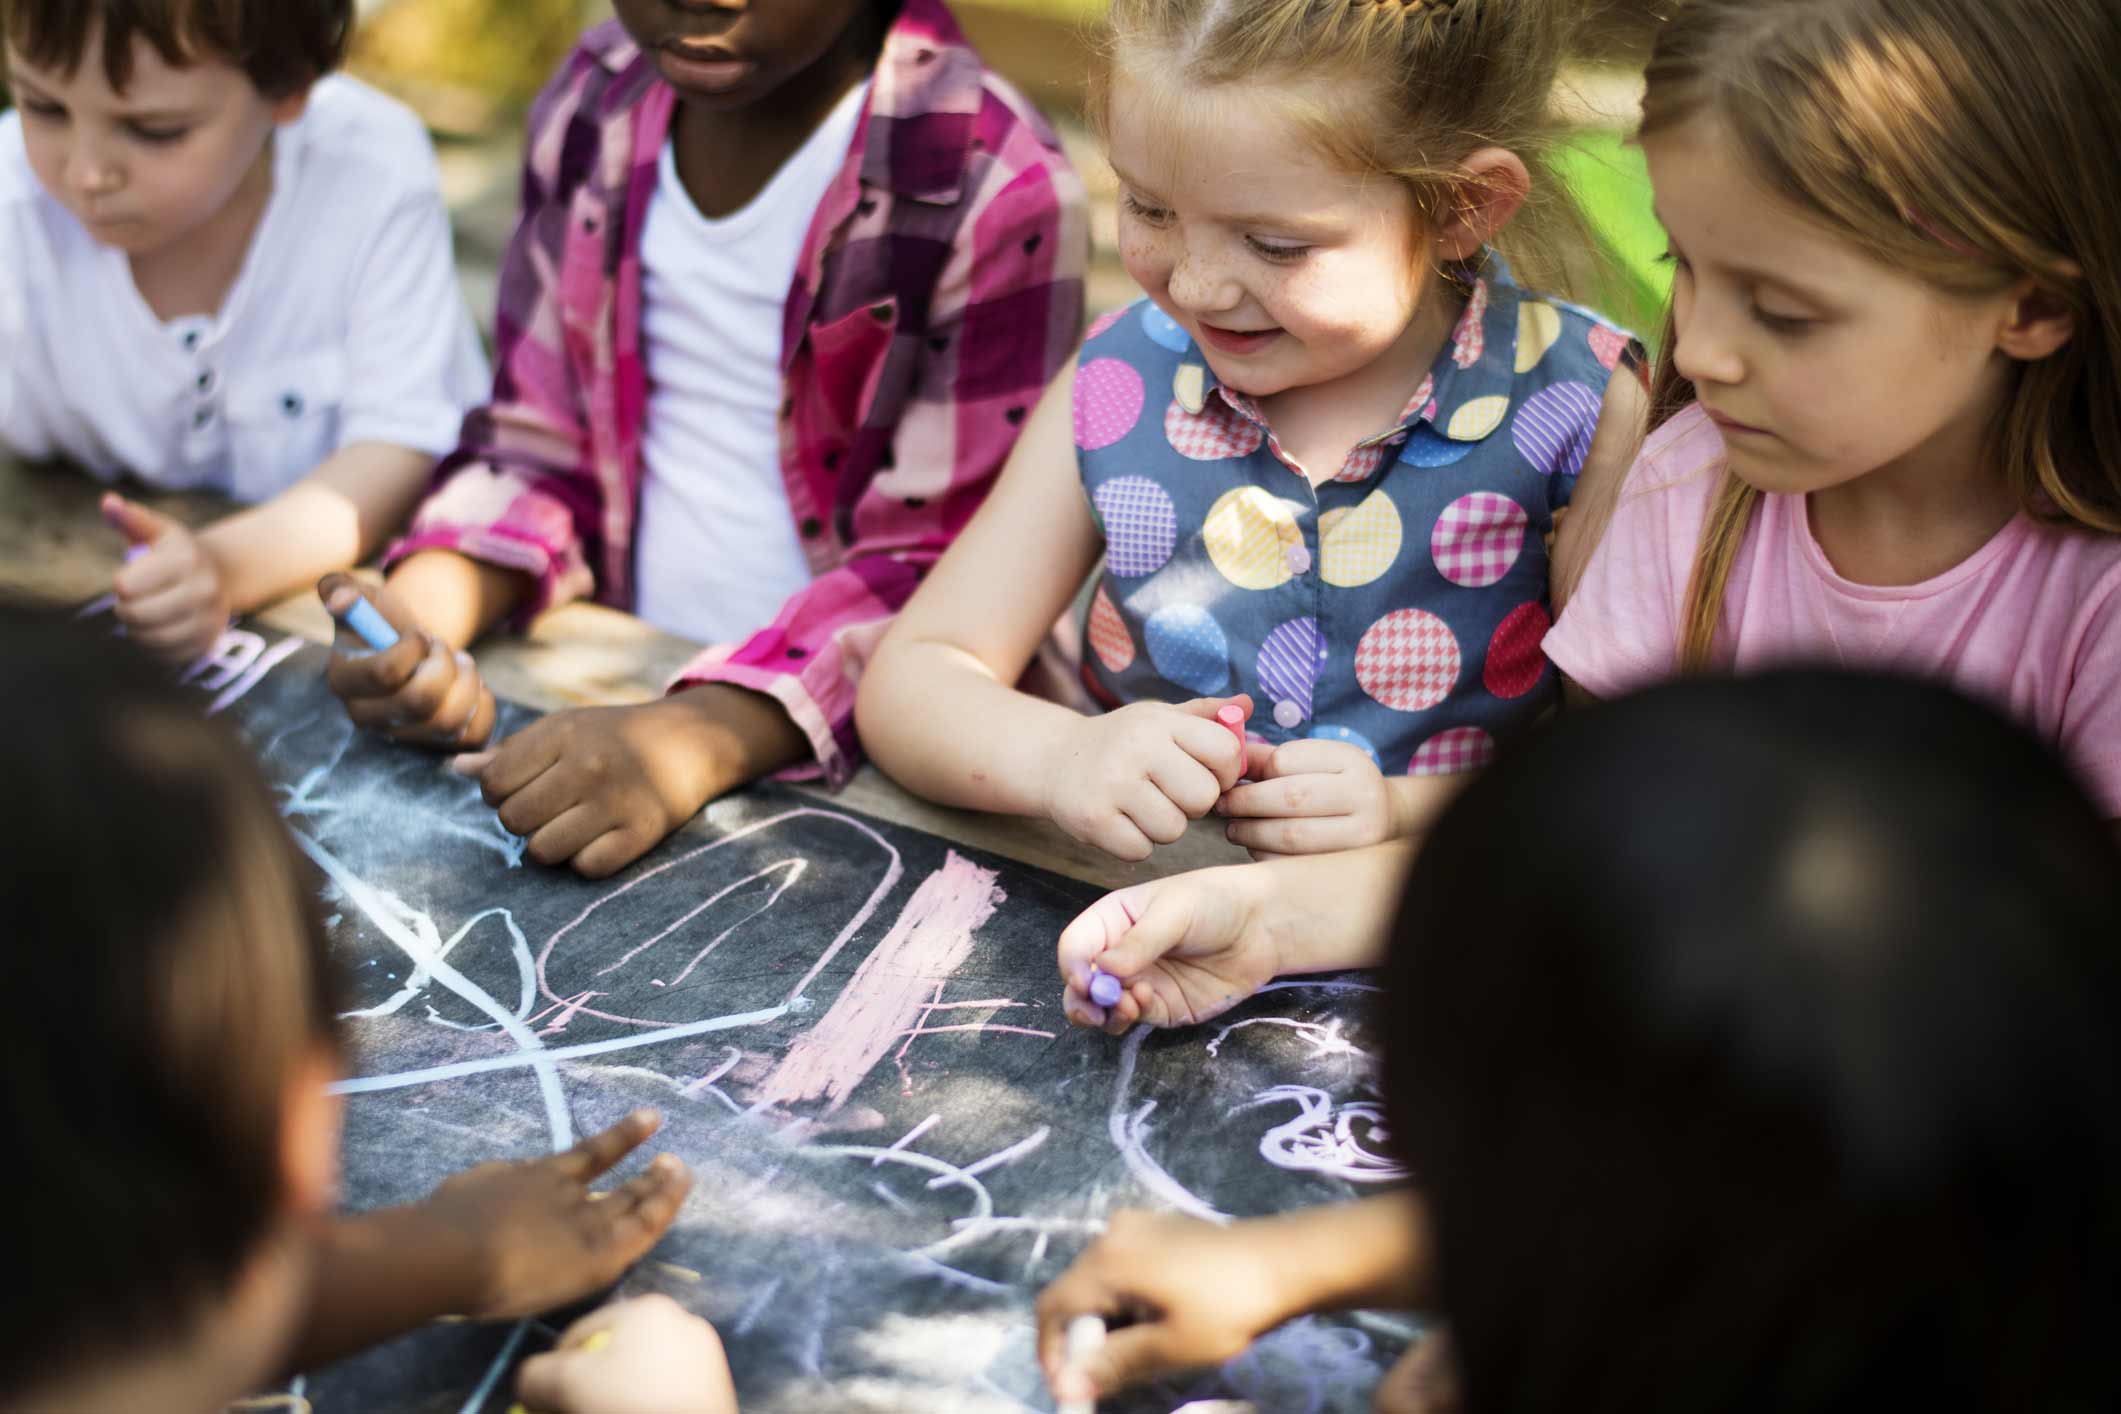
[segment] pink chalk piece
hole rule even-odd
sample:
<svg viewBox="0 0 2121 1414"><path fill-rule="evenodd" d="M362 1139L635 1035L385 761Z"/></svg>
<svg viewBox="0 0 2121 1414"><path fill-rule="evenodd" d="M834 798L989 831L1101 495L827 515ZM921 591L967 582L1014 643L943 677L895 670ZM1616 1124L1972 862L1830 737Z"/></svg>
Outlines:
<svg viewBox="0 0 2121 1414"><path fill-rule="evenodd" d="M1243 708L1233 703L1222 707L1216 712L1216 719L1234 734L1241 749L1246 745L1246 714Z"/></svg>
<svg viewBox="0 0 2121 1414"><path fill-rule="evenodd" d="M1087 992L1095 1004L1108 1010L1117 1005L1124 991L1123 985L1118 978L1097 968L1092 968Z"/></svg>

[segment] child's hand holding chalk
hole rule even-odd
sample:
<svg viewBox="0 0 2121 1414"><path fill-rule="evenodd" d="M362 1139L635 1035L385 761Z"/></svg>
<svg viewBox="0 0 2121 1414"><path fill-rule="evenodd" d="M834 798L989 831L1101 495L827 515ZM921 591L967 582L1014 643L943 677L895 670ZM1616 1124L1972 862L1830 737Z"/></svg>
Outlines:
<svg viewBox="0 0 2121 1414"><path fill-rule="evenodd" d="M1103 1349L1107 1336L1107 1328L1101 1316L1093 1313L1075 1316L1069 1323L1064 1334L1063 1367L1061 1378L1055 1382L1059 1402L1056 1414L1095 1414L1095 1385L1090 1363Z"/></svg>
<svg viewBox="0 0 2121 1414"><path fill-rule="evenodd" d="M1205 698L1175 705L1151 701L1133 703L1103 715L1075 718L1040 744L1036 770L1041 812L1073 837L1129 862L1146 859L1157 845L1172 843L1185 835L1189 821L1205 817L1224 794L1239 782L1245 768L1243 721L1250 711L1250 698ZM1237 711L1235 722L1219 714Z"/></svg>
<svg viewBox="0 0 2121 1414"><path fill-rule="evenodd" d="M498 707L469 654L420 629L385 590L367 591L348 574L326 575L317 588L326 608L362 648L335 652L327 670L327 682L356 725L410 744L451 752L482 747L492 733Z"/></svg>
<svg viewBox="0 0 2121 1414"><path fill-rule="evenodd" d="M1193 1218L1121 1211L1113 1216L1105 1234L1041 1294L1037 1306L1039 1360L1062 1411L1089 1410L1092 1402L1164 1373L1219 1364L1237 1355L1275 1325L1297 1313L1291 1273L1278 1265L1296 1254L1275 1239L1271 1223L1244 1223L1228 1230ZM1112 1313L1124 1313L1131 1319L1106 1327ZM1098 1321L1094 1334L1084 1317Z"/></svg>
<svg viewBox="0 0 2121 1414"><path fill-rule="evenodd" d="M714 1414L737 1414L736 1396L723 1347L713 1327L663 1295L649 1295L613 1304L584 1316L566 1331L555 1349L523 1363L516 1388L521 1401L510 1414Z"/></svg>
<svg viewBox="0 0 2121 1414"><path fill-rule="evenodd" d="M125 562L112 579L116 615L131 638L169 663L188 664L212 651L229 623L231 604L226 575L200 538L178 521L113 493L103 496L100 507L105 520L126 539Z"/></svg>
<svg viewBox="0 0 2121 1414"><path fill-rule="evenodd" d="M1255 868L1234 866L1175 875L1108 894L1068 925L1058 941L1057 958L1064 984L1063 1009L1072 1024L1119 1035L1140 1021L1159 1027L1199 1024L1252 995L1281 970L1282 960L1258 898L1264 884Z"/></svg>

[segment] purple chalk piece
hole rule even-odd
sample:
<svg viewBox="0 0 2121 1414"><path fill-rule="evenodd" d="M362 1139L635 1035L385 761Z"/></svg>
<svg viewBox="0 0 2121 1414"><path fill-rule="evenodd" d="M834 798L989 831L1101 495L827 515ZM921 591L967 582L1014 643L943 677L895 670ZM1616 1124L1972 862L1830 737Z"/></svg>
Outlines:
<svg viewBox="0 0 2121 1414"><path fill-rule="evenodd" d="M151 545L144 542L131 544L125 552L124 560L127 565L134 563L151 551Z"/></svg>
<svg viewBox="0 0 2121 1414"><path fill-rule="evenodd" d="M1119 978L1094 967L1091 972L1088 992L1091 998L1098 1006L1109 1009L1117 1005L1123 994L1123 985Z"/></svg>

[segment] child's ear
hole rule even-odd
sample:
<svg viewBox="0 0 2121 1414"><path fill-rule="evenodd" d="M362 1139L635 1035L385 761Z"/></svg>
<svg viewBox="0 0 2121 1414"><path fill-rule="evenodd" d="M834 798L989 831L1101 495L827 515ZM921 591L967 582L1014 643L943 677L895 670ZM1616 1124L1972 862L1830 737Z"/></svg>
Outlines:
<svg viewBox="0 0 2121 1414"><path fill-rule="evenodd" d="M320 1217L337 1205L342 1102L329 1088L338 1078L338 1067L330 1049L319 1045L306 1054L290 1073L282 1096L281 1165L287 1208L299 1218Z"/></svg>
<svg viewBox="0 0 2121 1414"><path fill-rule="evenodd" d="M2064 296L2027 278L2012 291L2013 299L1997 335L1997 348L2008 356L2028 363L2041 360L2059 351L2076 333L2076 317ZM2065 279L2081 280L2083 271L2072 262L2056 272Z"/></svg>
<svg viewBox="0 0 2121 1414"><path fill-rule="evenodd" d="M1437 227L1438 258L1446 262L1468 260L1513 220L1530 196L1532 179L1522 159L1508 149L1493 147L1476 150L1460 165L1464 175L1449 197L1450 204Z"/></svg>

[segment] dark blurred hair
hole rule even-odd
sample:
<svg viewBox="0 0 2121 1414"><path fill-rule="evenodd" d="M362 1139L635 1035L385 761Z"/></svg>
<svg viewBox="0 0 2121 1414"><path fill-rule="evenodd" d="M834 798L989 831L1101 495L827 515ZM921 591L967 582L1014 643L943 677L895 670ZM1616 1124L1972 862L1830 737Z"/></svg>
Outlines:
<svg viewBox="0 0 2121 1414"><path fill-rule="evenodd" d="M270 1228L281 1193L282 1096L295 1064L332 1039L337 999L310 878L253 764L229 730L202 717L203 697L179 688L124 641L37 610L0 602L0 652L10 686L0 697L0 917L7 931L0 969L11 1011L0 1023L0 1126L10 1149L0 1177L0 1272L16 1296L0 1329L0 1392L20 1392L92 1359L181 1337L206 1300L223 1294Z"/></svg>
<svg viewBox="0 0 2121 1414"><path fill-rule="evenodd" d="M113 91L125 92L132 78L135 38L144 39L173 67L218 57L242 70L267 99L287 98L336 69L344 60L354 26L354 0L0 0L0 26L10 44L37 66L72 74L88 56L92 40L100 42L102 63Z"/></svg>
<svg viewBox="0 0 2121 1414"><path fill-rule="evenodd" d="M1413 873L1392 948L1387 1079L1395 1133L1434 1203L1442 1310L1454 1330L1467 1409L1494 1411L2084 1410L2121 1407L2121 863L2107 826L2052 754L1995 714L1933 686L1820 671L1791 671L1745 680L1688 680L1571 716L1497 765L1446 812Z"/></svg>

